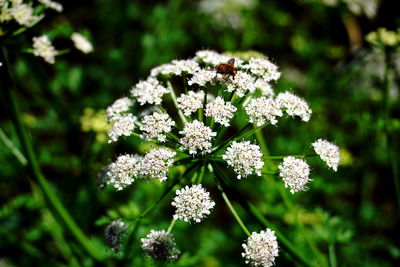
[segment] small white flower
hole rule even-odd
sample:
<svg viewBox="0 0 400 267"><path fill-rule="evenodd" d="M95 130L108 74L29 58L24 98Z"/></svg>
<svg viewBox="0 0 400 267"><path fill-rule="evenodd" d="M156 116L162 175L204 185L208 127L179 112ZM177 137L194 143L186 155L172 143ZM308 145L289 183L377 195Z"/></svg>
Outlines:
<svg viewBox="0 0 400 267"><path fill-rule="evenodd" d="M197 84L200 86L204 86L208 83L213 83L218 80L222 78L221 74L216 74L218 73L214 70L208 69L202 69L198 71L189 79L188 84L190 85Z"/></svg>
<svg viewBox="0 0 400 267"><path fill-rule="evenodd" d="M80 33L73 33L71 37L71 39L73 42L75 47L79 50L86 54L87 54L93 51L93 47L90 41Z"/></svg>
<svg viewBox="0 0 400 267"><path fill-rule="evenodd" d="M141 157L136 155L122 155L117 158L117 160L109 165L106 170L106 183L113 186L118 190L121 190L132 183L138 176L140 172L141 167Z"/></svg>
<svg viewBox="0 0 400 267"><path fill-rule="evenodd" d="M62 12L63 10L63 6L59 3L54 1L48 0L37 0L41 3L47 7L54 10L58 12Z"/></svg>
<svg viewBox="0 0 400 267"><path fill-rule="evenodd" d="M45 61L51 64L55 63L55 56L57 55L57 51L56 50L49 39L48 36L44 35L43 36L37 37L33 37L33 50L34 48L33 54L36 56L42 57Z"/></svg>
<svg viewBox="0 0 400 267"><path fill-rule="evenodd" d="M107 120L110 122L116 120L129 111L129 110L133 104L133 102L130 98L126 97L122 97L124 98L117 99L112 105L107 108L106 112Z"/></svg>
<svg viewBox="0 0 400 267"><path fill-rule="evenodd" d="M249 117L249 122L254 123L258 126L264 126L268 120L274 126L277 122L276 117L282 116L283 114L277 103L271 98L267 98L263 96L258 98L252 98L249 103L245 108L246 113Z"/></svg>
<svg viewBox="0 0 400 267"><path fill-rule="evenodd" d="M326 140L320 139L319 139L312 144L314 150L327 165L335 171L337 171L338 166L340 162L340 160L339 147L333 144Z"/></svg>
<svg viewBox="0 0 400 267"><path fill-rule="evenodd" d="M236 93L239 97L243 97L248 91L250 92L254 92L255 90L255 78L252 76L244 72L238 70L237 74L234 79L228 79L227 82L227 92L231 92L235 91Z"/></svg>
<svg viewBox="0 0 400 267"><path fill-rule="evenodd" d="M168 233L164 230L157 231L152 229L149 234L145 238L141 238L141 247L146 255L152 258L154 261L163 263L174 262L178 259L180 252L176 247L175 239L173 235Z"/></svg>
<svg viewBox="0 0 400 267"><path fill-rule="evenodd" d="M244 252L242 255L245 259L246 264L250 264L252 266L259 266L268 267L273 266L275 262L275 258L277 257L279 252L277 239L275 235L275 232L268 228L258 233L254 232L248 238L246 243L242 245Z"/></svg>
<svg viewBox="0 0 400 267"><path fill-rule="evenodd" d="M161 74L166 76L171 75L179 75L177 76L184 74L193 74L199 70L200 70L199 64L196 61L192 60L174 60L170 63L164 64L152 69L151 72L151 76L155 77Z"/></svg>
<svg viewBox="0 0 400 267"><path fill-rule="evenodd" d="M290 192L293 194L297 192L308 190L305 186L311 180L309 179L310 169L309 165L303 160L290 156L284 158L282 163L278 167L279 171L279 175L283 180L286 188L290 187Z"/></svg>
<svg viewBox="0 0 400 267"><path fill-rule="evenodd" d="M255 144L252 144L248 141L236 142L234 141L227 149L225 153L222 157L226 161L229 166L233 167L235 172L238 174L237 178L240 179L249 175L255 174L261 177L261 170L264 165L264 162L262 158L263 155L259 146Z"/></svg>
<svg viewBox="0 0 400 267"><path fill-rule="evenodd" d="M142 126L141 124L140 129L143 133L144 132L143 136L146 140L150 141L152 138L156 138L161 142L165 142L166 138L165 133L167 133L171 132L172 128L175 124L175 122L170 118L168 114L159 112L154 112L153 114L145 116L142 121Z"/></svg>
<svg viewBox="0 0 400 267"><path fill-rule="evenodd" d="M21 2L13 3L13 5L9 10L10 13L17 23L23 26L28 26L33 24L40 20L43 16L37 16L33 15L33 9L30 5L22 3L22 0Z"/></svg>
<svg viewBox="0 0 400 267"><path fill-rule="evenodd" d="M131 93L133 97L137 98L138 102L142 105L147 104L145 103L158 105L161 104L163 95L169 93L169 90L160 84L160 82L156 79L152 77L150 77L146 80L138 83L132 88Z"/></svg>
<svg viewBox="0 0 400 267"><path fill-rule="evenodd" d="M267 97L271 97L274 96L274 92L271 85L268 82L261 78L258 78L255 83L255 88L260 90L262 95Z"/></svg>
<svg viewBox="0 0 400 267"><path fill-rule="evenodd" d="M216 99L206 105L206 109L205 112L206 116L211 117L218 123L227 127L230 125L229 120L234 116L234 112L238 109L229 102L225 102L222 97L217 97Z"/></svg>
<svg viewBox="0 0 400 267"><path fill-rule="evenodd" d="M202 91L195 92L193 91L189 91L188 94L181 94L181 96L177 98L178 106L183 112L185 116L191 116L189 115L195 112L199 109L203 107L204 97L204 92Z"/></svg>
<svg viewBox="0 0 400 267"><path fill-rule="evenodd" d="M185 125L183 130L178 133L184 136L179 141L181 145L180 149L185 150L189 150L189 154L197 154L198 150L202 153L209 153L211 149L212 144L211 142L212 138L216 136L216 133L212 131L209 127L204 125L204 123L197 120L192 121L194 122L190 122Z"/></svg>
<svg viewBox="0 0 400 267"><path fill-rule="evenodd" d="M210 197L208 192L199 184L198 185L186 186L186 187L176 191L176 196L171 204L173 206L176 208L174 219L178 219L182 220L186 222L193 222L198 223L210 214L211 209L214 207L215 203Z"/></svg>
<svg viewBox="0 0 400 267"><path fill-rule="evenodd" d="M299 116L302 120L306 122L309 121L312 111L305 100L295 95L288 92L283 92L285 93L279 93L275 100L278 104L281 109L285 111L288 115L293 117L295 116Z"/></svg>
<svg viewBox="0 0 400 267"><path fill-rule="evenodd" d="M202 50L197 52L196 53L195 60L196 60L203 63L214 66L219 64L226 63L229 61L230 57L222 55L214 51L208 50Z"/></svg>
<svg viewBox="0 0 400 267"><path fill-rule="evenodd" d="M120 136L130 136L134 129L137 118L131 114L128 114L121 116L115 120L113 125L111 129L110 129L108 133L109 139L110 137L109 143L117 141Z"/></svg>
<svg viewBox="0 0 400 267"><path fill-rule="evenodd" d="M157 179L161 182L167 181L167 176L169 169L173 164L174 160L173 158L176 156L176 152L170 150L165 148L154 148L149 151L144 157L142 163L142 168L141 173L144 177Z"/></svg>
<svg viewBox="0 0 400 267"><path fill-rule="evenodd" d="M110 246L112 251L117 252L119 251L120 247L122 244L123 239L127 231L127 225L119 219L111 222L105 229L105 239L106 243Z"/></svg>
<svg viewBox="0 0 400 267"><path fill-rule="evenodd" d="M282 74L278 71L278 67L267 59L265 58L250 58L249 62L248 64L243 66L244 69L249 69L251 73L262 78L267 82L274 81L278 80Z"/></svg>

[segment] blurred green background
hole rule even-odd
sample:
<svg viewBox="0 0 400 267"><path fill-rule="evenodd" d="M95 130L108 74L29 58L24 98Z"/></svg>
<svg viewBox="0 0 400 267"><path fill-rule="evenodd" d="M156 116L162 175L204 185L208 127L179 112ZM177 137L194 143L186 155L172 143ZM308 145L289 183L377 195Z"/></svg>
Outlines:
<svg viewBox="0 0 400 267"><path fill-rule="evenodd" d="M282 198L279 183L249 179L240 182L240 191L260 208L269 220L275 225L308 257L312 258L321 253L330 266L400 266L399 208L396 204L393 176L388 156L383 117L383 73L385 64L382 50L371 48L364 38L366 34L381 26L395 31L400 25L400 17L394 1L381 1L374 16L367 12L357 13L341 0L334 6L325 5L323 0L252 0L196 1L184 0L146 1L108 0L86 1L60 1L64 6L64 12L60 14L50 12L40 24L6 43L12 73L17 85L17 96L25 125L29 130L37 157L45 175L64 204L83 231L92 239L97 249L110 258L102 263L120 267L120 255L109 250L103 240L104 227L110 220L120 218L134 219L161 190L160 184L137 184L119 193L107 187L101 191L96 185L98 172L120 153L137 151L135 144L129 141L108 145L104 138L104 127L101 117L102 111L117 98L128 94L130 88L141 79L145 79L151 68L171 60L193 57L197 50L210 49L221 52L255 50L265 54L280 66L282 77L274 88L276 92L290 89L307 99L314 113L308 125L287 121L264 131L272 154L288 154L306 150L308 145L317 138L324 137L341 146L342 164L337 173L330 172L317 160L314 165L309 191ZM38 187L14 156L11 150L0 142L0 266L95 266L101 264L88 257L48 209ZM245 237L219 198L215 197L218 205L209 219L198 225L178 223L174 231L179 248L184 252L178 266L244 266L240 245ZM31 46L31 37L43 34L56 37L54 44L61 48L69 45L67 38L73 30L86 33L95 48L93 53L85 55L76 51L57 57L53 66L23 51ZM400 113L399 89L400 81L400 53L393 51L390 80L390 110L391 132L395 138L390 145L399 153ZM134 256L128 265L137 266L155 265L144 259L139 249L139 239L151 229L167 228L172 211L167 198L144 222L138 230ZM19 148L19 142L6 108L7 103L1 98L0 125L3 132ZM297 262L281 250L276 266L296 266ZM252 231L261 230L251 219L243 216ZM309 239L317 247L310 246Z"/></svg>

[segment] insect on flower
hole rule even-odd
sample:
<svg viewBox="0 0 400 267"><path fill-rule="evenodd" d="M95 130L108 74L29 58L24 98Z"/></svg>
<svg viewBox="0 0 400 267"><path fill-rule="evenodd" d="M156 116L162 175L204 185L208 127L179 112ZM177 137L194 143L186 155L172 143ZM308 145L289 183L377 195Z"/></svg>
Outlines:
<svg viewBox="0 0 400 267"><path fill-rule="evenodd" d="M216 69L217 73L228 75L232 76L233 78L234 79L237 73L237 70L234 65L236 59L232 58L226 63L220 64L216 66Z"/></svg>

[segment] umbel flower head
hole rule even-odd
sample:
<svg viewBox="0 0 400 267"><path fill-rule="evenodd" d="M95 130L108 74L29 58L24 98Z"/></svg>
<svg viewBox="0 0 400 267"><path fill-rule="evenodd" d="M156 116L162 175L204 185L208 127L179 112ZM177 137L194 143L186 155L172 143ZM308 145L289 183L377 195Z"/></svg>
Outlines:
<svg viewBox="0 0 400 267"><path fill-rule="evenodd" d="M275 259L278 255L278 244L275 232L267 228L259 233L253 232L249 238L248 238L246 243L242 245L244 251L241 256L244 257L246 263L252 266L259 266L268 267L274 265Z"/></svg>
<svg viewBox="0 0 400 267"><path fill-rule="evenodd" d="M157 231L152 229L149 234L144 238L141 239L141 246L145 254L155 261L163 263L172 262L177 261L180 251L176 247L176 245L173 234L168 233L164 230Z"/></svg>
<svg viewBox="0 0 400 267"><path fill-rule="evenodd" d="M122 242L127 230L126 224L122 221L119 219L111 222L105 229L105 240L109 247L115 252L117 252L120 248Z"/></svg>
<svg viewBox="0 0 400 267"><path fill-rule="evenodd" d="M176 220L180 220L191 223L199 223L210 215L215 205L210 194L202 185L202 181L214 177L216 186L221 191L228 206L232 208L224 191L229 185L228 180L254 177L268 174L279 176L285 186L293 193L304 191L310 180L310 167L301 154L296 157L288 155L268 155L265 142L258 144L262 140L264 127L278 126L283 116L300 118L305 123L311 119L312 110L304 99L292 93L286 92L274 93L273 86L281 74L277 65L265 57L258 55L241 59L221 54L214 51L203 50L197 52L194 58L175 60L154 68L149 76L132 87L129 95L115 101L107 110L107 119L113 125L109 131L109 143L131 138L152 147L142 155L123 154L107 167L102 176L102 182L113 186L118 190L125 189L134 182L142 181L179 183L182 189L176 191L176 195L170 203L174 208L173 220L167 232L153 230L146 238L142 239L142 247L147 255L158 261L166 261L178 259L174 241L170 234ZM254 266L271 266L278 253L277 241L273 231L267 229L259 233L253 233L243 246L246 262ZM319 140L313 144L315 152L335 171L338 163L337 147ZM228 170L232 168L236 175L231 176ZM265 164L265 160L271 160L270 164Z"/></svg>

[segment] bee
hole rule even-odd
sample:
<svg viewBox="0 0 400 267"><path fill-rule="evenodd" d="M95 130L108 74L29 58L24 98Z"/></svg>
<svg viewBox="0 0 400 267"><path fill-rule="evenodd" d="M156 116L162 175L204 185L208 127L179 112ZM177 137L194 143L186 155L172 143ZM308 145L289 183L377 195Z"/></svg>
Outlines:
<svg viewBox="0 0 400 267"><path fill-rule="evenodd" d="M216 72L222 74L228 75L233 77L233 80L237 74L237 70L234 65L236 59L232 58L226 63L217 65L215 68L216 68Z"/></svg>

